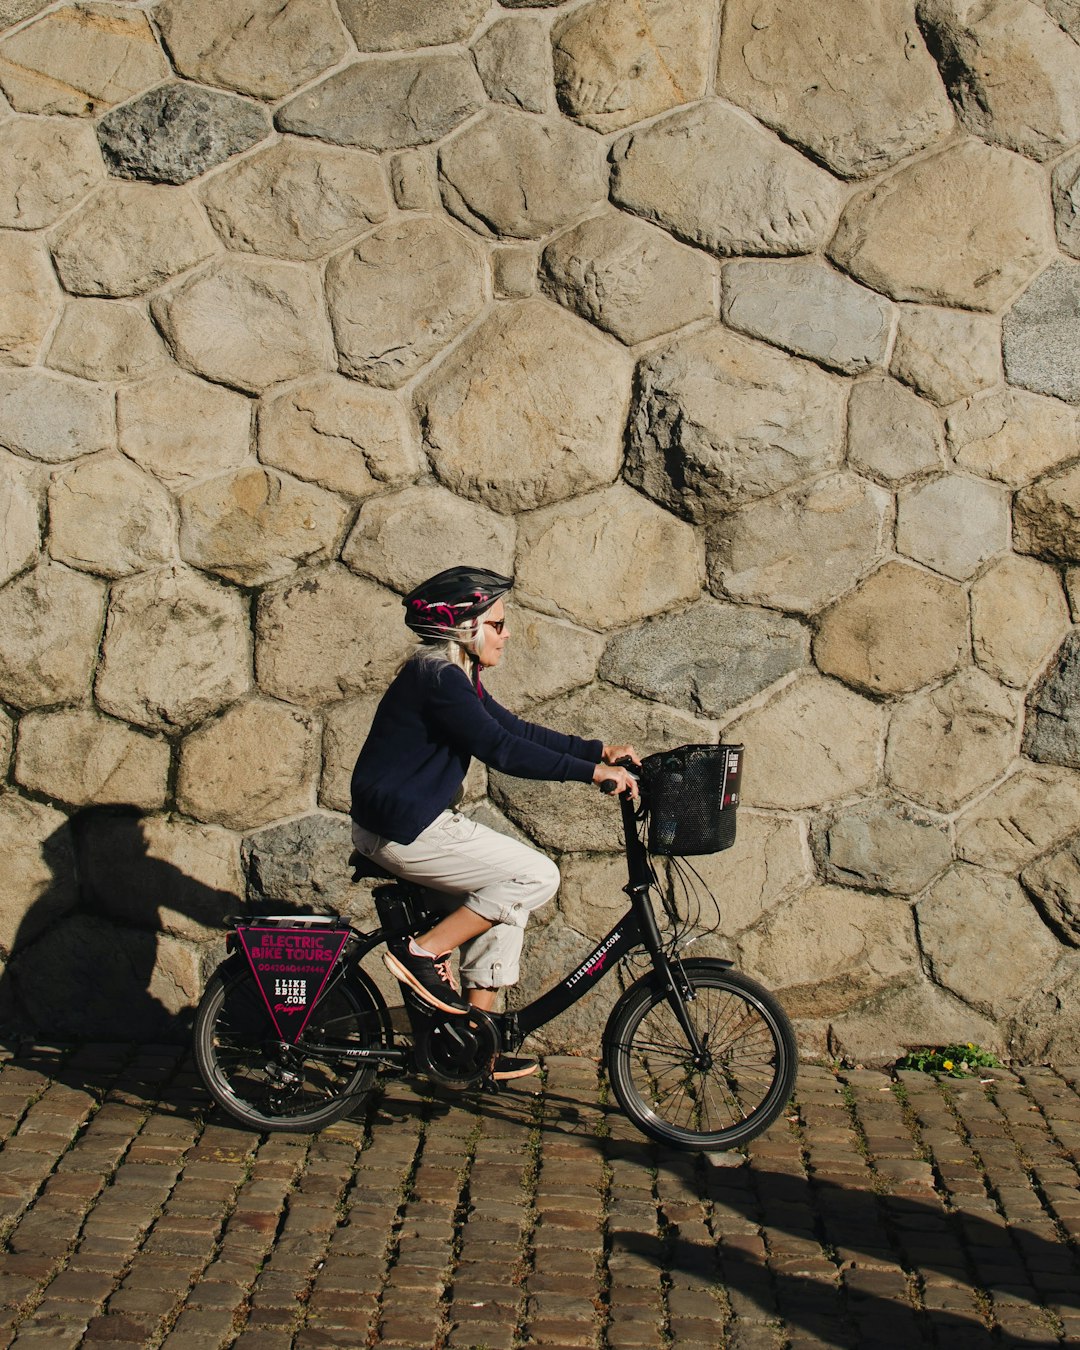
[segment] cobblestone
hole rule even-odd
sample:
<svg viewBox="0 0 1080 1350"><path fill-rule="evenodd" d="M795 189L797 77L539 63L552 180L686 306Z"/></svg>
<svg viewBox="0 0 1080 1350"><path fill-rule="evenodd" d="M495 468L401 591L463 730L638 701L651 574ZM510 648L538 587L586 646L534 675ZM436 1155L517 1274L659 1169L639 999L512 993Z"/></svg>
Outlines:
<svg viewBox="0 0 1080 1350"><path fill-rule="evenodd" d="M0 1094L6 1134L0 1156L0 1233L0 1345L305 1350L362 1345L413 1350L648 1349L799 1350L813 1346L948 1347L1073 1344L1080 1332L1080 1069L1011 1068L968 1080L804 1066L793 1106L743 1157L712 1159L666 1153L642 1139L608 1101L591 1060L549 1056L545 1074L494 1097L455 1096L408 1081L388 1081L359 1118L311 1136L257 1136L232 1127L196 1090L182 1050L52 1049L0 1054Z"/></svg>

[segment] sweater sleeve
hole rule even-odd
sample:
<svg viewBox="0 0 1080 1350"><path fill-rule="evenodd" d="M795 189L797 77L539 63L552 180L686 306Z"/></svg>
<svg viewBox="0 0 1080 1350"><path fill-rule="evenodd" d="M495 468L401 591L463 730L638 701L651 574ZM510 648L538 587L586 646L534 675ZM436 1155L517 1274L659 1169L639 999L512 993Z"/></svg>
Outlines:
<svg viewBox="0 0 1080 1350"><path fill-rule="evenodd" d="M523 720L498 703L485 689L482 696L484 705L492 717L505 729L513 735L537 744L566 753L594 764L600 763L603 755L603 741L587 740L574 735L569 735L541 725Z"/></svg>
<svg viewBox="0 0 1080 1350"><path fill-rule="evenodd" d="M454 666L444 666L435 672L427 702L428 713L441 734L452 744L496 770L518 777L546 780L591 782L594 769L602 754L602 745L535 728L544 735L535 738L527 734L517 734L516 727L527 729L533 726L500 709L511 724L506 725L490 711L491 699L478 697L465 673ZM601 745L595 758L590 758L590 746Z"/></svg>

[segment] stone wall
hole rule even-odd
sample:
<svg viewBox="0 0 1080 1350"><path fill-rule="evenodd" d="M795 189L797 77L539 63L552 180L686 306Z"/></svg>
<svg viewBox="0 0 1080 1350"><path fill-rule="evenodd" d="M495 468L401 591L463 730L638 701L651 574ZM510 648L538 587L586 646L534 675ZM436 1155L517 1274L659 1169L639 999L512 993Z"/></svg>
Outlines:
<svg viewBox="0 0 1080 1350"><path fill-rule="evenodd" d="M722 904L722 933L706 942L782 992L810 1053L887 1058L907 1042L970 1039L1028 1059L1078 1057L1080 972L1080 452L1080 13L1074 0L570 0L173 0L74 4L0 0L0 772L0 943L9 959L0 994L5 1016L50 1034L173 1035L221 948L221 917L243 903L340 905L363 917L368 899L346 882L348 772L380 690L407 648L398 596L425 574L461 559L517 573L511 657L490 681L496 696L548 723L654 748L721 735L749 747L738 844L700 867ZM620 908L617 813L592 791L473 774L470 808L557 854L565 885L532 946L526 993L581 953ZM549 1043L591 1050L604 994L552 1028Z"/></svg>

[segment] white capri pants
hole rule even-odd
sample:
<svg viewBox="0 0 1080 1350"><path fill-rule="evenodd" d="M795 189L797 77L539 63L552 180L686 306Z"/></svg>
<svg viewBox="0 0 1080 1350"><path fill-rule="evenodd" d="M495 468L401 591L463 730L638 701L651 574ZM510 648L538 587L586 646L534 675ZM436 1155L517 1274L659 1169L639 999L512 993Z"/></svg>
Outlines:
<svg viewBox="0 0 1080 1350"><path fill-rule="evenodd" d="M460 897L467 908L492 922L490 930L462 945L459 972L464 988L501 988L518 982L524 932L530 913L554 897L560 883L559 869L549 858L526 845L447 809L410 844L401 844L378 835L353 822L352 839L357 850L393 874L433 890Z"/></svg>

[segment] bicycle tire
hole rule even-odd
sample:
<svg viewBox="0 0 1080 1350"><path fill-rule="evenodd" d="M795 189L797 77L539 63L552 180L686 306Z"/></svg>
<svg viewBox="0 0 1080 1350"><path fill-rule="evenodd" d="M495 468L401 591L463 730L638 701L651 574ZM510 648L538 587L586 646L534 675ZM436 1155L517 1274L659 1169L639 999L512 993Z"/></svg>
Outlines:
<svg viewBox="0 0 1080 1350"><path fill-rule="evenodd" d="M227 962L210 978L197 1010L194 1026L194 1055L202 1080L213 1098L238 1122L260 1131L306 1132L320 1129L354 1110L373 1083L377 1067L344 1058L335 1063L330 1057L308 1053L304 1046L319 1041L353 1048L385 1045L385 1017L378 996L357 978L342 979L329 989L313 1010L301 1041L284 1054L269 1022L264 1000L249 967Z"/></svg>
<svg viewBox="0 0 1080 1350"><path fill-rule="evenodd" d="M628 989L613 1009L605 1034L605 1062L610 1083L624 1112L645 1135L675 1149L713 1152L736 1148L761 1134L778 1117L792 1094L797 1068L797 1047L791 1024L777 999L762 986L719 961L703 958L683 962L683 971L695 996L685 1003L698 1035L710 1054L710 1063L703 1068L695 1066L683 1031L665 993L653 975L643 977Z"/></svg>

